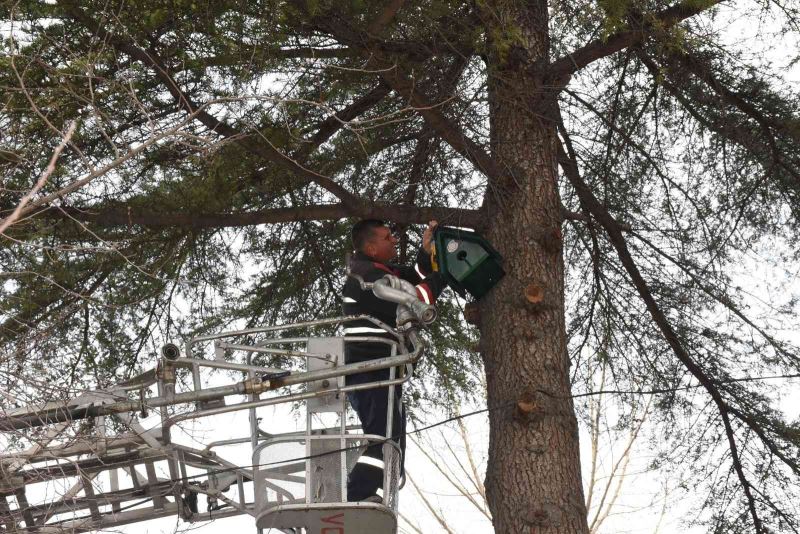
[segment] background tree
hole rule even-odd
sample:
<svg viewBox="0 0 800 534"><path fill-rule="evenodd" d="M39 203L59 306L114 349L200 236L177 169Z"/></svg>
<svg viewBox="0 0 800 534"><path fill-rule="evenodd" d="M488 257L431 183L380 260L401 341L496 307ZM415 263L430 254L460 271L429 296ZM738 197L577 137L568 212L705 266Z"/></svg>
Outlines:
<svg viewBox="0 0 800 534"><path fill-rule="evenodd" d="M684 475L680 466L666 471L652 465L649 453L652 449L648 438L659 437L646 435L647 424L656 396L644 394L623 405L614 402L607 363L604 359L592 359L587 363L596 383L586 383L578 404L582 414L582 459L587 461L583 474L590 534L626 532L667 532L680 522L679 515L687 509L684 500L694 499L694 495L685 489ZM413 513L400 514L405 532L426 532L426 522L445 532L463 532L466 524L474 531L481 531L482 522L490 524L491 520L483 484L486 465L488 439L488 419L485 413L473 413L482 407L461 403L464 413L456 406L451 423L412 436L407 477L413 494L402 499L407 507L407 497L417 498ZM653 469L661 473L657 484L651 474Z"/></svg>
<svg viewBox="0 0 800 534"><path fill-rule="evenodd" d="M770 263L790 273L797 269L798 94L757 51L797 33L798 8L772 0L721 3L717 0L498 1L200 1L20 2L2 7L7 36L0 71L3 89L3 216L12 214L73 121L80 123L48 182L3 238L3 376L10 394L21 400L37 395L19 377L50 385L66 378L68 387L103 385L132 371L159 340L239 323L249 325L335 314L349 219L363 217L387 218L405 230L431 219L484 231L504 256L507 278L472 313L478 332L464 331L449 302L435 333L438 348L425 364L469 392L478 360L470 336L479 335L491 430L485 489L497 532L588 532L572 390L593 380L586 359L603 360L624 404L641 388L668 390L652 408L651 421L664 433L662 459L694 462L702 518L713 532L797 530L798 427L776 408L774 387L742 376L798 373L798 352L784 333L796 325L797 295L778 277L769 281L782 289L774 298L749 301L737 267ZM735 42L724 32L731 18L773 21L750 40ZM454 400L433 387L414 392L444 403ZM416 242L404 238L404 258Z"/></svg>

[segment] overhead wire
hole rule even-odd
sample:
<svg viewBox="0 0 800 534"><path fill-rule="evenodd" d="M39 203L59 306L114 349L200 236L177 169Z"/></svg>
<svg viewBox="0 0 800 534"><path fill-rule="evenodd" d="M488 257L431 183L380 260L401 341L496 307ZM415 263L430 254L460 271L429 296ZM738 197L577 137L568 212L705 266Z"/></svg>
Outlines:
<svg viewBox="0 0 800 534"><path fill-rule="evenodd" d="M703 384L689 384L684 386L643 390L600 390L592 392L573 394L566 396L559 396L545 390L537 389L538 392L550 397L563 400L607 394L630 394L651 395L664 394L693 389L702 388ZM509 401L462 414L459 414L404 433L410 435L418 434L452 422L500 409L517 405L517 401ZM365 445L357 445L273 462L254 464L250 466L237 466L237 468L256 467L265 467L318 458L333 454L361 449ZM800 378L800 373L789 374L734 378L715 382L716 384L733 383L779 379ZM371 445L380 445L400 439L398 434L381 440L375 440ZM236 470L236 468L228 468L220 470L214 470L214 474ZM196 475L191 477L186 477L186 480L201 477L206 475Z"/></svg>
<svg viewBox="0 0 800 534"><path fill-rule="evenodd" d="M335 454L363 449L367 445L360 444L327 451L270 462L256 463L249 465L244 464L217 469L207 469L204 473L173 478L161 483L179 484L220 474L248 469L256 470L261 468L281 465L315 459ZM700 383L666 388L619 390L601 390L565 395L556 395L546 390L536 389L538 393L557 399L564 400L611 394L640 395L655 395L672 393L705 387ZM419 434L452 422L501 409L517 405L517 401L507 401L491 406L452 416L428 425L408 431L404 434L409 435ZM752 382L777 379L785 379L800 378L800 373L791 373L787 374L741 377L714 381L718 385L733 383ZM391 442L395 442L400 438L399 434L379 440L372 440L370 446L381 445ZM130 461L103 464L103 470L130 465ZM119 510L125 510L133 508L152 500L152 496L125 506ZM83 497L82 500L109 501L101 495L89 497ZM299 435L297 441L302 441L305 436ZM131 489L130 492L141 491L141 489ZM29 528L38 529L42 526L35 526ZM116 495L125 495L123 491ZM164 496L170 493L165 491Z"/></svg>
<svg viewBox="0 0 800 534"><path fill-rule="evenodd" d="M705 386L699 383L665 388L620 390L601 390L565 395L557 395L541 388L535 391L551 398L565 400L594 396L615 394L628 395L652 395L665 394L701 388ZM448 423L489 412L502 408L516 405L518 401L510 401L492 406L453 416L419 428L406 432L406 435L412 435L424 432ZM306 460L313 459L351 450L356 450L364 447L364 445L356 445L332 450L268 463L254 464L250 466L242 465L213 471L213 473L222 473L248 467L262 467ZM713 381L717 385L732 383L752 382L776 379L785 379L800 378L800 373L741 377ZM129 461L103 464L104 469L109 469L129 465ZM372 445L380 445L392 441L397 441L399 435L385 438L376 442ZM197 478L197 476L176 478L177 481Z"/></svg>

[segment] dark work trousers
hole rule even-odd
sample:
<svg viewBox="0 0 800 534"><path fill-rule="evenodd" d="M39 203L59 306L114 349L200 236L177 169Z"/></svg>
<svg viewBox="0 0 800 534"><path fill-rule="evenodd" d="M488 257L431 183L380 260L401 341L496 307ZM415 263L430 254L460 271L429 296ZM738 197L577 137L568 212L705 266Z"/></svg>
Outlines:
<svg viewBox="0 0 800 534"><path fill-rule="evenodd" d="M402 404L402 390L401 386L395 386L395 396L393 410L393 428L390 435L386 436L389 388L385 387L351 392L347 393L348 400L360 419L362 427L364 433L388 437L398 443L401 452L400 463L400 476L404 474L404 464L406 432L405 408ZM362 461L357 463L349 475L347 488L349 501L360 501L376 494L379 488L383 489L383 469ZM383 444L375 444L368 447L363 455L383 462ZM384 371L387 379L389 374Z"/></svg>

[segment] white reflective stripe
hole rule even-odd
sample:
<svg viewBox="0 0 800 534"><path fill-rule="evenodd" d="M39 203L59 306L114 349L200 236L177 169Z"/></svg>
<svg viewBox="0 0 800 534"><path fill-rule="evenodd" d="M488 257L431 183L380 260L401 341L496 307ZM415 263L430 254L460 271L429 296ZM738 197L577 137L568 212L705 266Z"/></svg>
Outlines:
<svg viewBox="0 0 800 534"><path fill-rule="evenodd" d="M423 301L427 304L431 305L431 296L428 288L426 284L420 284L416 286L416 287L421 296Z"/></svg>
<svg viewBox="0 0 800 534"><path fill-rule="evenodd" d="M356 300L352 298L348 297L343 297L342 300L346 303L356 303Z"/></svg>
<svg viewBox="0 0 800 534"><path fill-rule="evenodd" d="M414 265L415 270L420 277L421 278L425 278L425 276L421 270L419 266L419 264L415 264L415 267Z"/></svg>
<svg viewBox="0 0 800 534"><path fill-rule="evenodd" d="M387 331L383 329L379 328L363 327L351 327L349 328L345 328L344 331L346 334L373 333L387 333Z"/></svg>
<svg viewBox="0 0 800 534"><path fill-rule="evenodd" d="M384 469L384 461L369 456L363 455L357 460L357 463L367 464L380 469Z"/></svg>

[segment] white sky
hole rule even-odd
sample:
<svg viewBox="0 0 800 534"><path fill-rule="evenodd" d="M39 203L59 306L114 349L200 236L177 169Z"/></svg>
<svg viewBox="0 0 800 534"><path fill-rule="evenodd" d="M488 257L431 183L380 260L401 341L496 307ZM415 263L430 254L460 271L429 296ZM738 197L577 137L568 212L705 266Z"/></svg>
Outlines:
<svg viewBox="0 0 800 534"><path fill-rule="evenodd" d="M615 507L600 532L641 534L654 533L660 524L660 532L700 532L702 529L686 530L680 524L688 510L696 503L697 496L674 488L681 482L679 477L665 478L662 474L647 470L651 451L646 441L641 439L633 444L630 464ZM482 534L494 532L489 521L445 480L420 452L413 442L409 442L407 465L408 472L424 489L424 495L446 518L451 529L458 533ZM731 43L743 46L753 46L752 35L769 31L769 20L754 25L750 20L736 19L736 7L722 11L715 23L727 26ZM413 519L423 533L444 532L409 483L401 493L400 513ZM795 86L800 82L800 68L787 65L798 53L798 37L794 36L767 51L776 63L776 70L785 81ZM225 418L225 423L201 424L194 429L212 439L245 435L249 431L245 413ZM200 533L254 532L255 528L252 517L242 516L199 525L177 524L178 529L187 527ZM481 469L485 467L488 438L488 424L484 415L465 420ZM269 409L261 411L264 418L273 424L263 424L265 430L274 432L300 429L300 421L285 411ZM123 527L121 532L138 533L168 533L176 530L176 518L169 518ZM605 443L600 454L600 474L607 474L618 459L625 442L625 435L617 439L607 438L615 444ZM781 292L769 270L760 269L755 257L748 271L762 274L762 280L751 280L753 291L768 296ZM461 447L458 435L452 426L443 433L437 429L426 433L438 451L445 451L445 442ZM783 396L781 406L791 420L800 418L800 388L796 387ZM581 439L583 472L586 477L590 461L589 437L582 428ZM250 464L247 447L241 447L230 459L240 464ZM664 485L669 488L665 516L661 517ZM786 279L794 281L795 293L798 288L797 273L788 273ZM173 433L177 436L183 433L177 430ZM795 332L794 341L800 341ZM787 48L795 53L786 54ZM181 442L186 436L175 439Z"/></svg>

